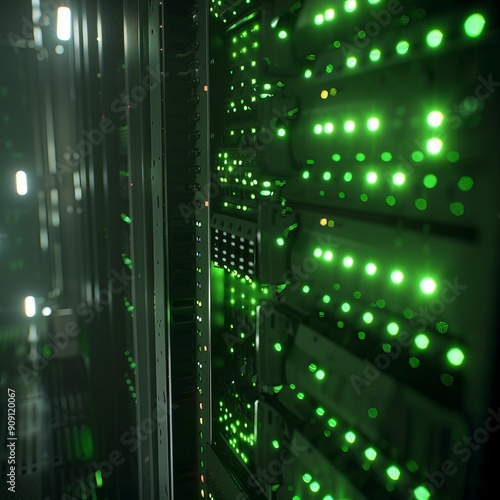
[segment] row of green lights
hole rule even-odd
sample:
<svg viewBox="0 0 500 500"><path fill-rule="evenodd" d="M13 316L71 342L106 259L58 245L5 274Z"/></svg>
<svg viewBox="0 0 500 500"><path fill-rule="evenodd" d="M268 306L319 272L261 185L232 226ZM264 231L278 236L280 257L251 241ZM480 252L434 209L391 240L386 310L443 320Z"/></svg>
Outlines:
<svg viewBox="0 0 500 500"><path fill-rule="evenodd" d="M319 124L314 125L313 130L316 135L318 135L324 132L328 134L333 132L335 128L334 124L330 122L323 125ZM375 117L370 117L367 122L367 129L370 131L375 131L379 129L380 125L380 120ZM347 120L344 124L344 132L350 133L354 131L356 127L356 123L352 120Z"/></svg>

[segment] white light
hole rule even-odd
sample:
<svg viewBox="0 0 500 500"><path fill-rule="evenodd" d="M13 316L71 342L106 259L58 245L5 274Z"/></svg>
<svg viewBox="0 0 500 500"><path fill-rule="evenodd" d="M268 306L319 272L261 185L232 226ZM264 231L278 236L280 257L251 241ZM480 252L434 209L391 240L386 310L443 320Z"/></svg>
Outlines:
<svg viewBox="0 0 500 500"><path fill-rule="evenodd" d="M42 315L46 317L50 316L52 314L52 310L51 308L47 306L42 309Z"/></svg>
<svg viewBox="0 0 500 500"><path fill-rule="evenodd" d="M59 7L57 14L57 38L63 41L68 41L71 37L71 10L67 7Z"/></svg>
<svg viewBox="0 0 500 500"><path fill-rule="evenodd" d="M31 317L35 316L36 310L35 298L32 296L27 296L25 300L25 312L26 316L31 318Z"/></svg>
<svg viewBox="0 0 500 500"><path fill-rule="evenodd" d="M27 176L25 172L23 171L18 171L16 174L16 189L18 194L22 196L26 195L28 191L27 180Z"/></svg>

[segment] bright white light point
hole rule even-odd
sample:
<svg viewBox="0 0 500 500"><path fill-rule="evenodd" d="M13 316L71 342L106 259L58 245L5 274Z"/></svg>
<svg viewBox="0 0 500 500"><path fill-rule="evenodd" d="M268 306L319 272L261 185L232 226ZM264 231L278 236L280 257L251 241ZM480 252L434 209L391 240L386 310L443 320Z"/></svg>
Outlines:
<svg viewBox="0 0 500 500"><path fill-rule="evenodd" d="M33 296L29 296L25 298L25 312L26 316L31 318L35 316L36 310L35 298Z"/></svg>
<svg viewBox="0 0 500 500"><path fill-rule="evenodd" d="M323 129L325 133L329 133L333 132L334 128L334 125L331 123L327 123L324 125L324 129Z"/></svg>
<svg viewBox="0 0 500 500"><path fill-rule="evenodd" d="M368 121L368 128L370 131L374 131L378 129L380 124L380 123L379 119L375 118L370 118Z"/></svg>
<svg viewBox="0 0 500 500"><path fill-rule="evenodd" d="M345 123L344 128L346 132L353 132L355 128L355 124L354 121L350 120Z"/></svg>
<svg viewBox="0 0 500 500"><path fill-rule="evenodd" d="M334 16L334 11L333 9L329 9L325 12L325 16L324 17L326 21L328 21L333 20Z"/></svg>
<svg viewBox="0 0 500 500"><path fill-rule="evenodd" d="M16 189L18 194L22 196L26 195L28 191L27 180L27 176L25 172L23 171L18 171L16 174Z"/></svg>
<svg viewBox="0 0 500 500"><path fill-rule="evenodd" d="M443 142L438 138L431 138L427 143L427 149L430 154L438 154L441 150L443 146Z"/></svg>
<svg viewBox="0 0 500 500"><path fill-rule="evenodd" d="M378 178L376 173L374 172L369 172L367 175L367 179L368 183L372 184L376 183L377 179Z"/></svg>
<svg viewBox="0 0 500 500"><path fill-rule="evenodd" d="M44 307L42 310L42 315L46 317L50 316L52 313L52 309L49 307Z"/></svg>
<svg viewBox="0 0 500 500"><path fill-rule="evenodd" d="M427 294L430 294L434 292L436 288L436 284L434 280L430 278L427 278L423 280L420 284L422 291Z"/></svg>
<svg viewBox="0 0 500 500"><path fill-rule="evenodd" d="M398 185L399 186L403 185L405 181L405 175L402 173L396 173L395 175L394 173L393 180L394 184Z"/></svg>
<svg viewBox="0 0 500 500"><path fill-rule="evenodd" d="M438 111L434 111L428 114L427 121L430 127L438 127L442 124L444 117L443 113L442 113Z"/></svg>
<svg viewBox="0 0 500 500"><path fill-rule="evenodd" d="M57 38L63 41L68 41L71 37L71 10L67 7L59 7L57 13Z"/></svg>

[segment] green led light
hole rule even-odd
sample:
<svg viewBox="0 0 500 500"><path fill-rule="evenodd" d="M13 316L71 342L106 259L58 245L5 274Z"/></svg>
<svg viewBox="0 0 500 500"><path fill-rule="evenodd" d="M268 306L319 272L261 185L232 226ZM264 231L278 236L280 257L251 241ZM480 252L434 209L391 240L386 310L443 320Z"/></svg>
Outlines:
<svg viewBox="0 0 500 500"><path fill-rule="evenodd" d="M276 240L277 245L279 246L283 246L285 243L284 239L282 237L278 237Z"/></svg>
<svg viewBox="0 0 500 500"><path fill-rule="evenodd" d="M368 416L373 419L377 417L378 415L378 410L375 408L372 408L368 409Z"/></svg>
<svg viewBox="0 0 500 500"><path fill-rule="evenodd" d="M463 351L460 349L455 347L451 349L447 352L446 356L450 364L454 366L460 366L463 362L465 357Z"/></svg>
<svg viewBox="0 0 500 500"><path fill-rule="evenodd" d="M484 28L486 22L484 17L480 13L475 13L468 17L464 24L465 33L470 37L473 38L480 36Z"/></svg>
<svg viewBox="0 0 500 500"><path fill-rule="evenodd" d="M428 346L430 341L429 340L428 336L424 334L420 334L416 336L414 340L415 344L419 349L423 350L427 349Z"/></svg>
<svg viewBox="0 0 500 500"><path fill-rule="evenodd" d="M366 194L362 194L360 195L360 199L362 202L366 202L368 199L368 195Z"/></svg>
<svg viewBox="0 0 500 500"><path fill-rule="evenodd" d="M394 206L396 204L396 200L394 196L391 195L386 197L386 203L390 206Z"/></svg>
<svg viewBox="0 0 500 500"><path fill-rule="evenodd" d="M375 184L377 180L378 177L376 173L374 172L369 172L366 178L368 183L371 184Z"/></svg>
<svg viewBox="0 0 500 500"><path fill-rule="evenodd" d="M346 0L344 6L345 11L348 12L353 12L356 8L356 4L357 4L356 0Z"/></svg>
<svg viewBox="0 0 500 500"><path fill-rule="evenodd" d="M397 323L393 322L392 322L387 325L387 330L390 335L394 336L398 334L399 330L399 326Z"/></svg>
<svg viewBox="0 0 500 500"><path fill-rule="evenodd" d="M399 468L393 465L386 470L388 477L394 481L397 481L400 477L401 474Z"/></svg>
<svg viewBox="0 0 500 500"><path fill-rule="evenodd" d="M439 30L435 29L428 33L427 37L426 38L427 44L432 48L438 47L441 43L443 39L443 33Z"/></svg>
<svg viewBox="0 0 500 500"><path fill-rule="evenodd" d="M377 269L376 265L372 263L370 263L366 265L365 270L369 275L374 275Z"/></svg>
<svg viewBox="0 0 500 500"><path fill-rule="evenodd" d="M312 71L309 69L307 69L304 74L305 78L310 78L312 75Z"/></svg>
<svg viewBox="0 0 500 500"><path fill-rule="evenodd" d="M314 23L319 26L320 25L324 22L324 18L323 14L317 14L314 19Z"/></svg>
<svg viewBox="0 0 500 500"><path fill-rule="evenodd" d="M443 142L438 138L433 138L429 140L428 140L426 144L426 146L427 150L430 154L435 155L439 154L442 149L443 145Z"/></svg>
<svg viewBox="0 0 500 500"><path fill-rule="evenodd" d="M454 202L450 204L450 210L453 215L458 216L462 216L464 213L465 212L463 203L458 202Z"/></svg>
<svg viewBox="0 0 500 500"><path fill-rule="evenodd" d="M411 156L411 157L414 162L419 163L423 161L424 159L424 154L420 151L414 151Z"/></svg>
<svg viewBox="0 0 500 500"><path fill-rule="evenodd" d="M102 475L101 471L99 470L98 469L95 473L96 484L98 488L101 488L103 486Z"/></svg>
<svg viewBox="0 0 500 500"><path fill-rule="evenodd" d="M319 406L316 410L317 415L322 416L326 413L325 412L324 408L320 407Z"/></svg>
<svg viewBox="0 0 500 500"><path fill-rule="evenodd" d="M420 364L420 360L419 359L415 357L411 357L409 360L409 363L412 368L418 368Z"/></svg>
<svg viewBox="0 0 500 500"><path fill-rule="evenodd" d="M364 453L366 457L368 460L373 461L376 459L377 455L377 453L375 449L371 447L367 449L366 449Z"/></svg>
<svg viewBox="0 0 500 500"><path fill-rule="evenodd" d="M438 181L436 176L433 174L429 174L425 176L423 180L423 185L427 188L431 189L435 187L436 186Z"/></svg>
<svg viewBox="0 0 500 500"><path fill-rule="evenodd" d="M308 179L310 176L310 175L309 171L304 171L302 174L302 178L304 179Z"/></svg>
<svg viewBox="0 0 500 500"><path fill-rule="evenodd" d="M429 126L435 128L439 127L443 123L444 117L443 113L439 111L433 111L428 114L427 118L427 122Z"/></svg>
<svg viewBox="0 0 500 500"><path fill-rule="evenodd" d="M323 126L320 124L316 124L314 127L314 133L318 135L322 133L323 131Z"/></svg>
<svg viewBox="0 0 500 500"><path fill-rule="evenodd" d="M329 172L324 172L323 175L323 180L328 181L331 179L331 173Z"/></svg>
<svg viewBox="0 0 500 500"><path fill-rule="evenodd" d="M344 266L349 268L352 267L354 260L353 262L353 258L348 256L343 259L343 264Z"/></svg>
<svg viewBox="0 0 500 500"><path fill-rule="evenodd" d="M354 443L356 439L356 435L352 431L348 431L344 436L347 442L348 442L351 444L353 444Z"/></svg>
<svg viewBox="0 0 500 500"><path fill-rule="evenodd" d="M398 54L403 55L407 53L409 49L409 43L406 41L402 41L398 43L396 47L396 50Z"/></svg>
<svg viewBox="0 0 500 500"><path fill-rule="evenodd" d="M312 480L312 476L310 474L306 473L304 475L303 473L302 480L306 483L310 483Z"/></svg>
<svg viewBox="0 0 500 500"><path fill-rule="evenodd" d="M299 400L303 400L305 397L304 393L300 392L297 393L297 397Z"/></svg>
<svg viewBox="0 0 500 500"><path fill-rule="evenodd" d="M357 153L356 156L356 160L360 162L364 161L366 158L366 156L362 153Z"/></svg>
<svg viewBox="0 0 500 500"><path fill-rule="evenodd" d="M344 175L344 179L346 182L350 182L352 179L352 173L350 172L346 172Z"/></svg>
<svg viewBox="0 0 500 500"><path fill-rule="evenodd" d="M392 154L389 152L383 152L381 155L381 159L386 162L388 162L392 160Z"/></svg>
<svg viewBox="0 0 500 500"><path fill-rule="evenodd" d="M280 39L284 39L287 38L287 32L283 30L281 31L280 31L278 35Z"/></svg>
<svg viewBox="0 0 500 500"><path fill-rule="evenodd" d="M391 279L393 283L398 284L399 284L403 281L404 277L403 273L401 272L402 271L396 270L391 273Z"/></svg>
<svg viewBox="0 0 500 500"><path fill-rule="evenodd" d="M269 190L262 190L261 192L260 190L260 195L263 196L269 196L273 193Z"/></svg>
<svg viewBox="0 0 500 500"><path fill-rule="evenodd" d="M334 129L334 124L329 122L324 125L324 132L327 133L332 133Z"/></svg>
<svg viewBox="0 0 500 500"><path fill-rule="evenodd" d="M331 251L326 251L323 256L324 260L327 261L331 261L333 258L333 252Z"/></svg>
<svg viewBox="0 0 500 500"><path fill-rule="evenodd" d="M330 74L331 73L333 72L333 68L334 69L332 64L328 64L325 69L326 72Z"/></svg>
<svg viewBox="0 0 500 500"><path fill-rule="evenodd" d="M355 125L354 121L350 120L344 124L344 130L349 133L353 132L355 129Z"/></svg>
<svg viewBox="0 0 500 500"><path fill-rule="evenodd" d="M372 323L373 319L373 314L369 312L367 312L363 314L363 321L368 324Z"/></svg>
<svg viewBox="0 0 500 500"><path fill-rule="evenodd" d="M428 489L424 486L419 486L413 490L413 494L414 494L416 500L428 500L431 498L431 494Z"/></svg>
<svg viewBox="0 0 500 500"><path fill-rule="evenodd" d="M318 492L320 488L320 484L316 481L313 482L309 485L311 486L309 486L312 492Z"/></svg>
<svg viewBox="0 0 500 500"><path fill-rule="evenodd" d="M406 179L405 175L403 173L399 172L393 175L393 183L398 186L399 186L403 185Z"/></svg>
<svg viewBox="0 0 500 500"><path fill-rule="evenodd" d="M346 313L350 311L350 304L346 302L347 303L343 303L341 306L342 311Z"/></svg>
<svg viewBox="0 0 500 500"><path fill-rule="evenodd" d="M286 133L285 129L281 128L277 131L278 136L283 137L287 134Z"/></svg>
<svg viewBox="0 0 500 500"><path fill-rule="evenodd" d="M378 49L374 49L370 51L370 56L369 56L371 61L376 62L380 60L381 56L381 51Z"/></svg>
<svg viewBox="0 0 500 500"><path fill-rule="evenodd" d="M302 289L303 293L307 294L308 292L309 294L310 289L311 288L307 285L304 285Z"/></svg>
<svg viewBox="0 0 500 500"><path fill-rule="evenodd" d="M272 442L272 446L276 449L280 448L279 447L279 442L277 440L273 440Z"/></svg>
<svg viewBox="0 0 500 500"><path fill-rule="evenodd" d="M325 377L325 372L321 369L316 372L315 377L319 380L323 380Z"/></svg>
<svg viewBox="0 0 500 500"><path fill-rule="evenodd" d="M425 199L421 198L415 200L415 205L417 209L421 211L425 211L427 208L427 202Z"/></svg>
<svg viewBox="0 0 500 500"><path fill-rule="evenodd" d="M282 347L280 343L275 343L274 346L274 348L277 352L281 352L282 351Z"/></svg>
<svg viewBox="0 0 500 500"><path fill-rule="evenodd" d="M474 185L474 182L472 178L468 176L464 176L460 178L458 182L458 186L461 191L466 192L470 191Z"/></svg>
<svg viewBox="0 0 500 500"><path fill-rule="evenodd" d="M328 295L324 295L322 301L326 304L330 303L331 299L332 298Z"/></svg>
<svg viewBox="0 0 500 500"><path fill-rule="evenodd" d="M335 16L334 9L329 9L325 12L325 16L324 17L326 21L330 21L334 19L334 14Z"/></svg>
<svg viewBox="0 0 500 500"><path fill-rule="evenodd" d="M323 252L320 248L316 248L313 253L316 258L320 258L322 256Z"/></svg>
<svg viewBox="0 0 500 500"><path fill-rule="evenodd" d="M352 57L347 58L346 63L348 68L353 68L356 66L357 62L357 61L356 57L350 56Z"/></svg>
<svg viewBox="0 0 500 500"><path fill-rule="evenodd" d="M367 123L367 126L370 131L374 131L378 130L379 126L380 126L380 122L378 118L372 117L374 118L370 118Z"/></svg>
<svg viewBox="0 0 500 500"><path fill-rule="evenodd" d="M328 421L328 425L333 428L337 426L337 423L335 419L331 418Z"/></svg>
<svg viewBox="0 0 500 500"><path fill-rule="evenodd" d="M422 291L426 294L432 294L435 290L437 285L436 285L435 281L431 278L426 278L421 281L420 286Z"/></svg>

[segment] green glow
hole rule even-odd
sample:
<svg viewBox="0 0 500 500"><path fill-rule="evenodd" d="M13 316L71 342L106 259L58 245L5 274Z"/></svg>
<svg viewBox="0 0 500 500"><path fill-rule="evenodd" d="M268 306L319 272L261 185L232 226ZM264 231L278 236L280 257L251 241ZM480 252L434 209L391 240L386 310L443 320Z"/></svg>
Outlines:
<svg viewBox="0 0 500 500"><path fill-rule="evenodd" d="M360 197L361 201L366 202L368 199L368 195L366 194L361 194Z"/></svg>
<svg viewBox="0 0 500 500"><path fill-rule="evenodd" d="M102 475L101 471L99 470L98 469L95 473L96 484L98 488L101 488L103 486Z"/></svg>
<svg viewBox="0 0 500 500"><path fill-rule="evenodd" d="M374 62L376 62L380 60L381 56L381 51L378 49L372 49L370 53L370 60Z"/></svg>
<svg viewBox="0 0 500 500"><path fill-rule="evenodd" d="M386 197L386 203L390 206L394 206L396 204L396 200L394 196L391 195Z"/></svg>
<svg viewBox="0 0 500 500"><path fill-rule="evenodd" d="M264 84L263 88L265 89L263 90L269 90L271 89L271 85L269 83L265 83L267 84Z"/></svg>
<svg viewBox="0 0 500 500"><path fill-rule="evenodd" d="M423 185L427 188L431 189L435 187L436 186L438 181L436 176L433 174L429 174L425 176L423 180Z"/></svg>
<svg viewBox="0 0 500 500"><path fill-rule="evenodd" d="M465 357L463 351L460 349L455 347L451 349L447 352L446 356L450 364L454 366L460 366L463 362Z"/></svg>
<svg viewBox="0 0 500 500"><path fill-rule="evenodd" d="M272 446L276 449L280 448L279 447L279 442L277 440L273 440L272 442Z"/></svg>
<svg viewBox="0 0 500 500"><path fill-rule="evenodd" d="M381 155L381 159L386 162L388 162L392 160L392 154L389 152L383 152Z"/></svg>
<svg viewBox="0 0 500 500"><path fill-rule="evenodd" d="M443 33L439 30L435 29L430 32L429 33L426 38L427 44L432 48L438 47L441 43L443 39Z"/></svg>
<svg viewBox="0 0 500 500"><path fill-rule="evenodd" d="M390 335L394 336L398 334L399 330L399 326L397 323L393 322L392 322L387 325L387 330Z"/></svg>
<svg viewBox="0 0 500 500"><path fill-rule="evenodd" d="M331 179L331 172L324 172L323 175L323 180L328 181Z"/></svg>
<svg viewBox="0 0 500 500"><path fill-rule="evenodd" d="M330 303L331 299L332 298L328 295L324 295L322 301L326 304Z"/></svg>
<svg viewBox="0 0 500 500"><path fill-rule="evenodd" d="M315 481L310 484L310 488L312 492L318 492L320 488L320 484L316 481Z"/></svg>
<svg viewBox="0 0 500 500"><path fill-rule="evenodd" d="M282 137L286 135L286 133L285 129L281 128L279 130L278 128L277 134L278 132L278 136Z"/></svg>
<svg viewBox="0 0 500 500"><path fill-rule="evenodd" d="M274 346L274 348L277 352L281 352L282 351L282 347L280 343L275 343Z"/></svg>
<svg viewBox="0 0 500 500"><path fill-rule="evenodd" d="M350 431L346 433L344 437L350 444L354 443L356 439L356 435L351 431Z"/></svg>
<svg viewBox="0 0 500 500"><path fill-rule="evenodd" d="M486 22L484 17L480 13L475 13L468 17L464 24L465 33L470 37L473 38L480 36L484 28Z"/></svg>
<svg viewBox="0 0 500 500"><path fill-rule="evenodd" d="M342 311L346 313L350 311L350 304L346 302L347 303L343 303L341 306Z"/></svg>
<svg viewBox="0 0 500 500"><path fill-rule="evenodd" d="M317 371L315 375L318 380L323 380L325 378L325 374L324 370L321 370L321 369Z"/></svg>
<svg viewBox="0 0 500 500"><path fill-rule="evenodd" d="M353 258L348 256L343 259L343 262L344 266L349 268L352 267L354 260L353 262Z"/></svg>
<svg viewBox="0 0 500 500"><path fill-rule="evenodd" d="M411 156L411 157L414 162L419 163L423 161L424 159L424 154L420 151L414 151Z"/></svg>
<svg viewBox="0 0 500 500"><path fill-rule="evenodd" d="M325 413L325 412L324 408L320 407L319 406L316 410L317 415L319 416L323 416Z"/></svg>
<svg viewBox="0 0 500 500"><path fill-rule="evenodd" d="M368 128L370 131L374 131L378 130L379 126L380 126L380 122L378 118L372 117L374 118L370 118L367 123Z"/></svg>
<svg viewBox="0 0 500 500"><path fill-rule="evenodd" d="M333 428L337 426L337 423L335 419L331 418L328 421L328 425Z"/></svg>
<svg viewBox="0 0 500 500"><path fill-rule="evenodd" d="M436 287L436 285L435 281L431 278L426 278L421 281L420 286L422 291L426 294L431 294L435 291Z"/></svg>
<svg viewBox="0 0 500 500"><path fill-rule="evenodd" d="M334 500L334 499L331 495L327 494L329 495L325 495L322 500Z"/></svg>
<svg viewBox="0 0 500 500"><path fill-rule="evenodd" d="M420 198L415 201L415 205L417 209L421 211L425 211L427 208L427 202L425 199L421 198Z"/></svg>
<svg viewBox="0 0 500 500"><path fill-rule="evenodd" d="M363 321L368 324L372 323L373 319L373 314L369 312L367 312L363 314Z"/></svg>
<svg viewBox="0 0 500 500"><path fill-rule="evenodd" d="M438 138L433 138L429 140L428 140L426 144L427 150L430 154L436 155L439 154L442 149L443 145L443 142Z"/></svg>
<svg viewBox="0 0 500 500"><path fill-rule="evenodd" d="M297 393L297 397L299 400L303 400L305 397L304 393L300 392Z"/></svg>
<svg viewBox="0 0 500 500"><path fill-rule="evenodd" d="M344 179L346 182L350 182L352 179L352 173L350 172L346 172L344 175Z"/></svg>
<svg viewBox="0 0 500 500"><path fill-rule="evenodd" d="M428 346L430 341L429 340L428 336L422 333L422 334L417 335L414 340L415 344L419 349L423 350L427 349Z"/></svg>
<svg viewBox="0 0 500 500"><path fill-rule="evenodd" d="M306 483L310 483L312 480L312 476L310 474L306 473L304 475L303 473L302 480Z"/></svg>
<svg viewBox="0 0 500 500"><path fill-rule="evenodd" d="M470 191L474 185L474 182L472 178L468 176L464 176L460 178L458 182L458 186L461 191L466 192Z"/></svg>
<svg viewBox="0 0 500 500"><path fill-rule="evenodd" d="M263 196L269 196L273 193L269 190L262 190L261 192L260 190L260 195Z"/></svg>
<svg viewBox="0 0 500 500"><path fill-rule="evenodd" d="M450 204L450 210L453 215L458 216L462 216L464 213L465 212L463 204L459 202L455 202Z"/></svg>
<svg viewBox="0 0 500 500"><path fill-rule="evenodd" d="M337 154L333 154L332 156L332 160L337 162L340 161L341 157L341 155Z"/></svg>
<svg viewBox="0 0 500 500"><path fill-rule="evenodd" d="M377 455L377 453L375 449L371 447L367 449L366 449L364 453L366 457L368 460L373 461L376 459Z"/></svg>
<svg viewBox="0 0 500 500"><path fill-rule="evenodd" d="M277 245L279 246L283 246L285 242L283 238L282 237L278 237L276 241Z"/></svg>
<svg viewBox="0 0 500 500"><path fill-rule="evenodd" d="M324 260L327 261L331 261L333 258L333 252L331 251L326 251L323 256Z"/></svg>
<svg viewBox="0 0 500 500"><path fill-rule="evenodd" d="M397 481L400 477L400 473L401 475L399 468L394 465L391 465L386 471L388 477L394 481Z"/></svg>
<svg viewBox="0 0 500 500"><path fill-rule="evenodd" d="M323 252L320 248L316 248L313 253L316 258L320 258L322 256Z"/></svg>
<svg viewBox="0 0 500 500"><path fill-rule="evenodd" d="M356 8L356 0L346 0L344 6L346 12L353 12Z"/></svg>
<svg viewBox="0 0 500 500"><path fill-rule="evenodd" d="M405 175L403 173L399 172L393 175L393 183L398 186L399 186L403 185L406 179Z"/></svg>
<svg viewBox="0 0 500 500"><path fill-rule="evenodd" d="M406 41L402 41L397 44L396 50L398 54L403 55L407 53L409 49L409 43Z"/></svg>
<svg viewBox="0 0 500 500"><path fill-rule="evenodd" d="M376 173L374 172L369 172L367 175L367 182L370 184L375 184L377 180L378 177Z"/></svg>
<svg viewBox="0 0 500 500"><path fill-rule="evenodd" d="M378 415L378 410L375 408L370 408L368 411L368 416L373 419L377 417Z"/></svg>
<svg viewBox="0 0 500 500"><path fill-rule="evenodd" d="M314 133L318 135L322 133L323 131L323 126L320 124L316 124L314 127Z"/></svg>
<svg viewBox="0 0 500 500"><path fill-rule="evenodd" d="M326 72L330 74L331 73L333 72L333 68L334 69L332 64L328 64L325 69Z"/></svg>
<svg viewBox="0 0 500 500"><path fill-rule="evenodd" d="M356 66L357 62L357 58L352 56L348 58L346 62L348 68L354 68Z"/></svg>
<svg viewBox="0 0 500 500"><path fill-rule="evenodd" d="M287 32L283 30L281 31L280 31L278 35L280 39L284 39L287 38Z"/></svg>
<svg viewBox="0 0 500 500"><path fill-rule="evenodd" d="M427 121L428 125L434 128L440 127L443 122L444 118L444 114L439 111L433 111L429 113L427 117Z"/></svg>
<svg viewBox="0 0 500 500"><path fill-rule="evenodd" d="M326 21L330 21L334 19L334 14L335 16L334 9L329 9L325 12L325 16L324 16Z"/></svg>
<svg viewBox="0 0 500 500"><path fill-rule="evenodd" d="M414 489L413 492L414 495L416 500L428 500L432 497L429 491L426 487L421 485Z"/></svg>
<svg viewBox="0 0 500 500"><path fill-rule="evenodd" d="M360 162L364 161L366 158L366 156L362 153L357 153L356 156L356 160Z"/></svg>
<svg viewBox="0 0 500 500"><path fill-rule="evenodd" d="M307 69L304 74L305 78L310 78L312 75L312 71L309 69Z"/></svg>
<svg viewBox="0 0 500 500"><path fill-rule="evenodd" d="M327 133L332 133L334 129L334 124L329 122L324 125L324 132Z"/></svg>
<svg viewBox="0 0 500 500"><path fill-rule="evenodd" d="M344 130L349 133L353 132L355 129L355 125L354 121L350 120L344 124Z"/></svg>
<svg viewBox="0 0 500 500"><path fill-rule="evenodd" d="M310 289L311 288L307 285L304 285L302 289L303 293L307 294L308 292L309 294Z"/></svg>
<svg viewBox="0 0 500 500"><path fill-rule="evenodd" d="M308 179L310 176L310 175L309 171L304 171L302 174L302 178L304 179Z"/></svg>
<svg viewBox="0 0 500 500"><path fill-rule="evenodd" d="M324 22L324 18L323 14L317 14L315 17L314 22L316 25L320 25Z"/></svg>
<svg viewBox="0 0 500 500"><path fill-rule="evenodd" d="M374 275L377 269L376 265L372 263L370 263L366 265L365 270L369 275Z"/></svg>

